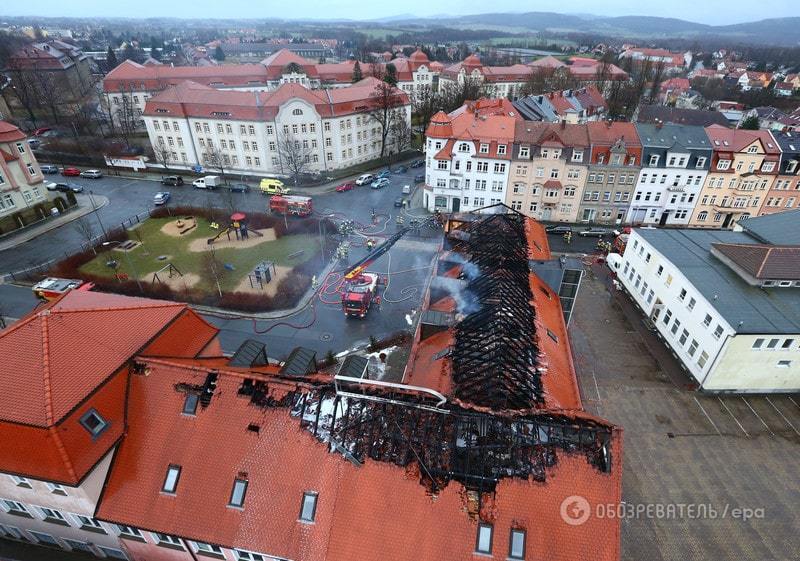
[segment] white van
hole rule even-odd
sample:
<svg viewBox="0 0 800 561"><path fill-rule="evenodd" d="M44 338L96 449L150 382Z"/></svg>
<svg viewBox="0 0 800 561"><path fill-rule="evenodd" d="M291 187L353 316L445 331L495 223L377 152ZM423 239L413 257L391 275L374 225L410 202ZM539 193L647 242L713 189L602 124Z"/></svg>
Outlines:
<svg viewBox="0 0 800 561"><path fill-rule="evenodd" d="M196 180L192 182L193 187L199 189L208 189L212 190L220 185L220 180L219 176L206 176Z"/></svg>

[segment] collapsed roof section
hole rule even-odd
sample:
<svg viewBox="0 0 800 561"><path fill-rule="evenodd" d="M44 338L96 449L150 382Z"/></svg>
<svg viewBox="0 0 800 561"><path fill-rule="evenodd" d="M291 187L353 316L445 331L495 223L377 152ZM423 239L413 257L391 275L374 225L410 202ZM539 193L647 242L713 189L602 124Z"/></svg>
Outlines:
<svg viewBox="0 0 800 561"><path fill-rule="evenodd" d="M531 304L532 299L524 216L515 213L493 215L483 220L466 223L451 233L452 250L464 257L462 276L468 281L459 297L467 303L460 311L467 315L454 327L455 339L452 355L452 372L455 397L463 401L495 410L530 409L543 402L534 308Z"/></svg>

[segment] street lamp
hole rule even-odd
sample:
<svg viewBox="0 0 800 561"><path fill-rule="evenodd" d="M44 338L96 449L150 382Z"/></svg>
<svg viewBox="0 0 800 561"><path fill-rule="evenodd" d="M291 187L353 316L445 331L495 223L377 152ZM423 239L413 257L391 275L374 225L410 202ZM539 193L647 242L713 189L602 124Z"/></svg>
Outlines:
<svg viewBox="0 0 800 561"><path fill-rule="evenodd" d="M138 273L134 267L130 259L127 251L123 251L127 264L129 268L134 275L135 280L140 291L143 293L143 289ZM101 246L106 247L114 245L118 245L123 242L117 241L106 241L101 244Z"/></svg>
<svg viewBox="0 0 800 561"><path fill-rule="evenodd" d="M91 205L92 203L93 212L99 224L104 237L107 239L107 234L104 227L102 222L99 216L98 209L95 203L93 196L93 191L89 189L89 194Z"/></svg>

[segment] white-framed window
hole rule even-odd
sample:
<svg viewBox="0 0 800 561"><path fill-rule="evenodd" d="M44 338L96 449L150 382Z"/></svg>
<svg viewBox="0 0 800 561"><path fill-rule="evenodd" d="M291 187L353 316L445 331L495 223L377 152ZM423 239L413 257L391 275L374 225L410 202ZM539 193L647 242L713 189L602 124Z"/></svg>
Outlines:
<svg viewBox="0 0 800 561"><path fill-rule="evenodd" d="M80 514L74 514L73 512L72 516L79 524L81 529L92 532L105 534L107 533L105 529L100 522L92 517Z"/></svg>
<svg viewBox="0 0 800 561"><path fill-rule="evenodd" d="M128 558L126 554L122 551L118 549L98 545L97 548L109 558L127 560Z"/></svg>
<svg viewBox="0 0 800 561"><path fill-rule="evenodd" d="M19 487L30 489L33 487L27 478L14 475L9 475L12 481Z"/></svg>
<svg viewBox="0 0 800 561"><path fill-rule="evenodd" d="M61 547L61 545L56 538L49 534L32 530L28 530L29 534L30 534L35 538L37 542L41 544L54 546Z"/></svg>
<svg viewBox="0 0 800 561"><path fill-rule="evenodd" d="M658 165L658 163L660 156L656 154L651 154L649 157L648 164L650 167L654 167Z"/></svg>
<svg viewBox="0 0 800 561"><path fill-rule="evenodd" d="M505 155L506 153L506 145L504 144L499 144L497 150L498 155Z"/></svg>
<svg viewBox="0 0 800 561"><path fill-rule="evenodd" d="M181 538L167 534L159 533L152 533L152 535L155 540L157 545L179 549L184 550Z"/></svg>
<svg viewBox="0 0 800 561"><path fill-rule="evenodd" d="M236 561L268 561L265 555L253 552L238 549L234 549L234 555Z"/></svg>
<svg viewBox="0 0 800 561"><path fill-rule="evenodd" d="M712 333L715 339L719 339L723 333L723 331L724 331L722 326L718 324L715 329L716 330Z"/></svg>
<svg viewBox="0 0 800 561"><path fill-rule="evenodd" d="M706 157L698 157L698 158L696 162L696 168L702 168L705 166L707 159Z"/></svg>
<svg viewBox="0 0 800 561"><path fill-rule="evenodd" d="M0 502L0 506L9 514L31 518L32 517L28 510L23 503L16 501L7 499L3 499Z"/></svg>
<svg viewBox="0 0 800 561"><path fill-rule="evenodd" d="M209 554L219 556L223 556L224 552L220 546L215 545L202 542L190 542L195 552Z"/></svg>
<svg viewBox="0 0 800 561"><path fill-rule="evenodd" d="M141 531L137 528L131 526L121 525L116 525L116 530L120 537L135 539L139 541L144 541L144 537Z"/></svg>
<svg viewBox="0 0 800 561"><path fill-rule="evenodd" d="M530 155L530 147L528 146L521 146L519 150L519 157L522 158L528 158Z"/></svg>
<svg viewBox="0 0 800 561"><path fill-rule="evenodd" d="M720 170L726 170L730 168L731 161L726 159L720 159L717 164L717 169Z"/></svg>
<svg viewBox="0 0 800 561"><path fill-rule="evenodd" d="M304 522L314 522L316 513L318 494L314 492L303 492L299 519Z"/></svg>
<svg viewBox="0 0 800 561"><path fill-rule="evenodd" d="M572 157L572 161L575 162L582 162L583 160L583 150L573 150Z"/></svg>
<svg viewBox="0 0 800 561"><path fill-rule="evenodd" d="M57 510L46 507L37 506L36 508L44 521L62 525L66 526L70 525L63 513Z"/></svg>
<svg viewBox="0 0 800 561"><path fill-rule="evenodd" d="M479 152L482 154L486 154L489 153L489 144L483 143L481 143L479 148Z"/></svg>

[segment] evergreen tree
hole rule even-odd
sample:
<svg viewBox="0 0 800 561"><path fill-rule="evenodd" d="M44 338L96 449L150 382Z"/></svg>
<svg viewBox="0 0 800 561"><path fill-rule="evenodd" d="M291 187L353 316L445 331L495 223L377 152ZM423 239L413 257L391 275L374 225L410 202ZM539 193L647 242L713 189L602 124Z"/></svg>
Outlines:
<svg viewBox="0 0 800 561"><path fill-rule="evenodd" d="M352 81L354 83L361 81L363 77L359 61L356 61L353 68Z"/></svg>
<svg viewBox="0 0 800 561"><path fill-rule="evenodd" d="M213 57L215 60L220 61L220 62L225 60L225 55L222 48L221 49L221 45L217 45L217 46L214 52Z"/></svg>
<svg viewBox="0 0 800 561"><path fill-rule="evenodd" d="M759 118L755 115L751 115L742 120L739 126L740 129L751 130L759 130Z"/></svg>
<svg viewBox="0 0 800 561"><path fill-rule="evenodd" d="M109 71L115 68L118 64L117 58L113 48L109 45L107 52L107 67Z"/></svg>
<svg viewBox="0 0 800 561"><path fill-rule="evenodd" d="M384 81L394 86L397 84L397 71L395 65L391 63L386 65L386 73L384 77Z"/></svg>

